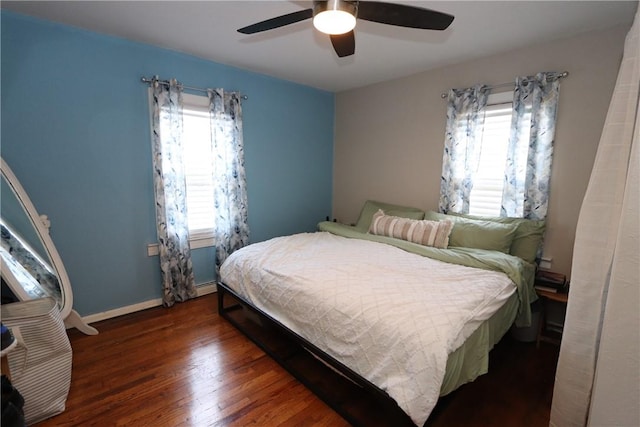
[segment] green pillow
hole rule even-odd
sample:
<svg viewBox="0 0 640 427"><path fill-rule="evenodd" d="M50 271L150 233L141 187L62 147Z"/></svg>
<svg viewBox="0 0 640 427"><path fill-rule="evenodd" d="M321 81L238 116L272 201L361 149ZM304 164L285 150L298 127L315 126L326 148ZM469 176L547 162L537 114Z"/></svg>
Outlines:
<svg viewBox="0 0 640 427"><path fill-rule="evenodd" d="M538 251L541 246L546 225L544 220L533 220L521 218L501 217L484 217L455 213L449 213L453 216L465 218L471 220L490 221L505 224L516 224L517 228L512 245L510 250L510 254L518 257L530 263L535 263Z"/></svg>
<svg viewBox="0 0 640 427"><path fill-rule="evenodd" d="M464 218L464 217L442 214L430 211L425 214L425 219L430 220L450 220L454 221L454 226L451 232L449 242L449 247L464 247L498 251L509 254L517 229L517 225L513 224L502 224L497 222Z"/></svg>
<svg viewBox="0 0 640 427"><path fill-rule="evenodd" d="M356 223L355 228L359 231L364 233L368 232L373 216L381 208L386 215L396 216L406 218L420 220L424 219L425 212L416 208L397 205L381 202L371 200L367 200L363 206L358 220Z"/></svg>

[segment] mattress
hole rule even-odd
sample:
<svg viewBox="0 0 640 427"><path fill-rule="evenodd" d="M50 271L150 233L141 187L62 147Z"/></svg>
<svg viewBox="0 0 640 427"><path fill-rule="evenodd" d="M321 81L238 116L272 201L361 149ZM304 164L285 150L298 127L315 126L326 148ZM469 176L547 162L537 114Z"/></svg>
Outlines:
<svg viewBox="0 0 640 427"><path fill-rule="evenodd" d="M471 367L465 360L483 355L485 363L488 350L510 326L519 308L516 283L505 273L439 261L386 244L360 239L347 238L326 232L318 232L282 237L250 245L232 254L221 267L221 281L250 303L386 392L419 425L424 424L440 396L487 370L482 362Z"/></svg>

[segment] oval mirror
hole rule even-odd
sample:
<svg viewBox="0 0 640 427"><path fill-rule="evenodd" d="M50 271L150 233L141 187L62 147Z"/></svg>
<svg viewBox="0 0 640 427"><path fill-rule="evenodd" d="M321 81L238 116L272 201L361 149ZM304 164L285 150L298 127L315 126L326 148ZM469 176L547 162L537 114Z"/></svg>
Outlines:
<svg viewBox="0 0 640 427"><path fill-rule="evenodd" d="M17 299L22 301L45 297L50 297L57 301L62 319L67 327L75 327L85 334L94 335L98 333L96 329L86 324L73 308L73 297L71 285L62 261L48 233L48 221L46 216L39 216L35 208L18 180L4 160L0 158L2 180L0 185L0 228L1 234L0 257L0 271L3 280Z"/></svg>

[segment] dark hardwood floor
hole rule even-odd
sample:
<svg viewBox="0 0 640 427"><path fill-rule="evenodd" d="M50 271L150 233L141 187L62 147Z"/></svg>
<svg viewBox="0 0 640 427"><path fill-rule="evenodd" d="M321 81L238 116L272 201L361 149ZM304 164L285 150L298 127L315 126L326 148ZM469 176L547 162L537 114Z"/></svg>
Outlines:
<svg viewBox="0 0 640 427"><path fill-rule="evenodd" d="M217 314L215 293L170 308L154 308L94 324L101 334L87 337L75 330L69 330L73 351L72 383L65 412L42 422L36 426L276 426L349 426L347 422L242 334ZM538 349L534 343L520 343L507 336L492 350L490 372L440 400L427 424L428 427L476 426L500 426L537 427L548 426L558 347L543 342Z"/></svg>

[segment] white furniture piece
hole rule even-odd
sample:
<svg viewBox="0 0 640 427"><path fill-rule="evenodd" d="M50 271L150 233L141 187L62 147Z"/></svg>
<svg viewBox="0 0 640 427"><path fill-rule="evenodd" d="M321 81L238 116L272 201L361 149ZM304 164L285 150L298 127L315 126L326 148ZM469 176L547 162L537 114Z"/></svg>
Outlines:
<svg viewBox="0 0 640 427"><path fill-rule="evenodd" d="M67 328L74 327L88 335L96 335L98 331L87 324L73 308L73 294L71 285L63 263L48 232L49 222L47 216L40 216L19 181L5 161L1 158L0 221L2 236L0 250L0 271L3 279L17 298L22 301L48 297L53 298L59 306L60 314Z"/></svg>

